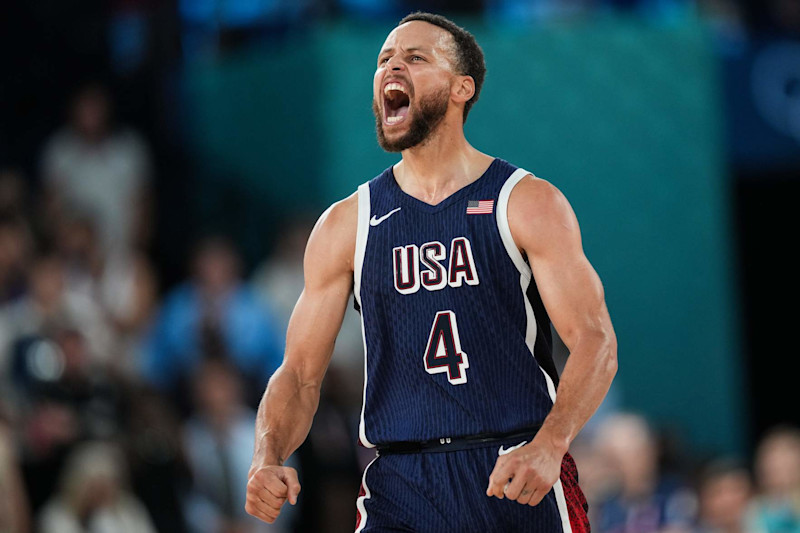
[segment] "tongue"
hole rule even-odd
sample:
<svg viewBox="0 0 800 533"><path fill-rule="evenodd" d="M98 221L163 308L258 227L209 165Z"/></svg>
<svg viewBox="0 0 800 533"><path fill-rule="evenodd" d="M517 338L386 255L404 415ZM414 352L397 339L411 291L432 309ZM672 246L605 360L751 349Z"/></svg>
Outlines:
<svg viewBox="0 0 800 533"><path fill-rule="evenodd" d="M393 109L388 113L389 116L396 117L404 117L407 115L409 107L408 105L403 105L405 106L400 106L399 108Z"/></svg>

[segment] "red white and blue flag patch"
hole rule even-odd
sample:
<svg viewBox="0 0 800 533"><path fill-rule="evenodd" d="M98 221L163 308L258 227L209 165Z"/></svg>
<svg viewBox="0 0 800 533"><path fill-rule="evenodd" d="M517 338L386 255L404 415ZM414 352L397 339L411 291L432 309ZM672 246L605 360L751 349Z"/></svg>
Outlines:
<svg viewBox="0 0 800 533"><path fill-rule="evenodd" d="M492 214L494 205L494 200L482 200L478 201L470 200L467 205L466 212L467 215L476 214Z"/></svg>

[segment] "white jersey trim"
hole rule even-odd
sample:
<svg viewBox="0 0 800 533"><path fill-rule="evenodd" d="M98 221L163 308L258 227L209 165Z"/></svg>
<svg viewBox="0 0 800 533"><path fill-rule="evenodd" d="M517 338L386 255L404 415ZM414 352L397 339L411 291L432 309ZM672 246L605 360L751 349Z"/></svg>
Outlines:
<svg viewBox="0 0 800 533"><path fill-rule="evenodd" d="M521 274L527 278L531 278L531 270L520 252L513 239L508 220L508 204L511 193L513 189L523 178L531 173L521 168L519 168L509 176L500 191L498 197L498 203L496 211L496 215L498 227L502 241L509 256Z"/></svg>
<svg viewBox="0 0 800 533"><path fill-rule="evenodd" d="M366 246L370 224L369 222L371 206L370 201L370 191L368 182L358 186L358 220L357 227L356 244L354 260L354 295L360 306L361 302L360 295L361 278Z"/></svg>
<svg viewBox="0 0 800 533"><path fill-rule="evenodd" d="M533 357L534 347L537 334L537 325L532 307L527 295L527 290L532 280L532 272L530 267L524 259L513 239L508 220L508 205L510 196L513 189L523 178L531 173L523 169L519 168L508 177L499 194L496 215L498 229L503 243L508 254L520 273L520 286L523 294L526 316L526 344ZM548 391L551 401L555 402L556 390L552 379L542 367L538 365L545 378Z"/></svg>
<svg viewBox="0 0 800 533"><path fill-rule="evenodd" d="M354 296L360 308L361 306L361 295L360 295L362 271L370 225L369 221L371 208L369 183L364 183L358 187L358 215L356 245L354 261ZM361 309L360 316L364 357L364 383L359 428L359 439L362 445L368 448L375 446L367 439L365 425L365 410L368 374L367 363L367 346L363 313L363 309Z"/></svg>
<svg viewBox="0 0 800 533"><path fill-rule="evenodd" d="M362 486L364 489L364 495L357 498L356 504L360 517L355 533L361 533L365 527L367 522L367 514L365 506L365 500L371 498L371 494L366 481L367 471L378 458L377 456L366 466L362 478Z"/></svg>
<svg viewBox="0 0 800 533"><path fill-rule="evenodd" d="M563 533L572 533L571 525L567 503L561 480L560 479L556 481L553 487L555 497L558 509L562 524Z"/></svg>

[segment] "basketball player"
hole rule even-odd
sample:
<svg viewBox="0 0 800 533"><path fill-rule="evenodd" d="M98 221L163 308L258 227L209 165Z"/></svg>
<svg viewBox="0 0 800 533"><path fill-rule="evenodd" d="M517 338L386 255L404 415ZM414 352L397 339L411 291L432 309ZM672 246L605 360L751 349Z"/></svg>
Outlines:
<svg viewBox="0 0 800 533"><path fill-rule="evenodd" d="M480 92L485 72L483 54L472 35L441 16L419 13L406 17L388 36L378 56L373 85L378 138L383 149L402 153L402 160L322 214L308 241L304 265L305 287L289 323L284 363L271 379L259 409L255 450L247 491L246 511L270 523L286 501L295 505L300 489L296 472L282 463L306 439L319 399L320 387L351 292L361 313L366 352L364 401L359 430L360 444L378 449L378 456L366 469L357 503L357 532L584 532L590 530L574 463L567 452L571 441L604 398L616 370L616 342L598 277L583 253L577 221L567 201L554 186L506 162L479 152L465 140L463 125ZM551 356L550 320L571 352L559 384Z"/></svg>

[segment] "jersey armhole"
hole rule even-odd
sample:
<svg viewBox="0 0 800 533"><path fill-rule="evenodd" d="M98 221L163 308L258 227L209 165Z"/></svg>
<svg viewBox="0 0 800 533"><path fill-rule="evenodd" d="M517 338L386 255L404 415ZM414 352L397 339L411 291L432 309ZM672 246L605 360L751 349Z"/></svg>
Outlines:
<svg viewBox="0 0 800 533"><path fill-rule="evenodd" d="M354 298L359 309L364 353L364 378L362 402L359 424L359 441L365 448L372 448L376 445L372 444L366 434L366 425L365 418L369 372L368 371L368 347L366 337L366 329L360 291L362 278L362 272L370 224L369 223L371 207L369 182L358 186L358 217L356 243L354 262Z"/></svg>
<svg viewBox="0 0 800 533"><path fill-rule="evenodd" d="M358 187L358 216L356 242L354 261L354 296L359 309L361 306L361 302L360 291L363 265L369 229L370 205L370 192L369 183L364 183Z"/></svg>
<svg viewBox="0 0 800 533"><path fill-rule="evenodd" d="M508 219L508 206L510 195L515 186L526 176L532 173L521 168L519 168L509 176L499 192L496 212L497 224L500 235L505 248L509 256L521 274L529 281L532 274L530 267L520 252L512 236Z"/></svg>

